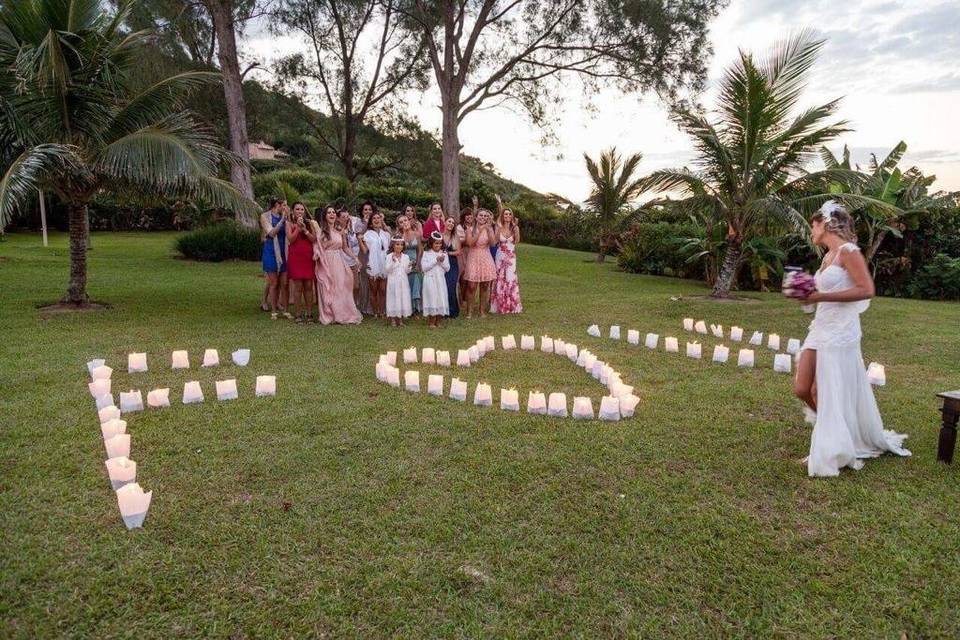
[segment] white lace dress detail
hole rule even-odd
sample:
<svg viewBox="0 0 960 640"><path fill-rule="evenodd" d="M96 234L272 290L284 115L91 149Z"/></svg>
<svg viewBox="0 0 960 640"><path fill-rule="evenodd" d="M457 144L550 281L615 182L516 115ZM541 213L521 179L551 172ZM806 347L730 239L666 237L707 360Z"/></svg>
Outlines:
<svg viewBox="0 0 960 640"><path fill-rule="evenodd" d="M818 410L811 439L808 469L809 476L836 476L843 467L862 469L864 458L872 458L888 452L903 456L912 455L902 445L906 435L885 430L871 387L867 378L860 347L861 333L859 315L869 307L869 301L852 302L820 302L802 349L816 349L816 397ZM849 274L836 260L815 275L818 292L842 291L854 286ZM841 253L860 250L853 243L847 243L840 248Z"/></svg>

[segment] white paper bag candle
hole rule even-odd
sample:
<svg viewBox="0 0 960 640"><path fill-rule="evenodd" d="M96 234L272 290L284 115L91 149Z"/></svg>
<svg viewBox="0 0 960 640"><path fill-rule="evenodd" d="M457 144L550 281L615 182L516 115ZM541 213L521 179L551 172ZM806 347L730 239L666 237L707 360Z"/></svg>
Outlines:
<svg viewBox="0 0 960 640"><path fill-rule="evenodd" d="M730 340L737 342L741 342L743 337L743 330L741 327L733 326L730 331Z"/></svg>
<svg viewBox="0 0 960 640"><path fill-rule="evenodd" d="M236 383L236 379L226 379L228 380L216 381L215 386L218 400L221 401L236 399L238 398L238 392Z"/></svg>
<svg viewBox="0 0 960 640"><path fill-rule="evenodd" d="M596 359L591 370L591 374L594 379L599 380L601 377L603 368L607 365L603 362Z"/></svg>
<svg viewBox="0 0 960 640"><path fill-rule="evenodd" d="M673 353L679 353L678 342L676 337L665 337L665 351Z"/></svg>
<svg viewBox="0 0 960 640"><path fill-rule="evenodd" d="M94 369L95 369L105 364L105 359L93 359L85 364L87 365L88 372L92 377Z"/></svg>
<svg viewBox="0 0 960 640"><path fill-rule="evenodd" d="M255 394L257 397L266 396L276 396L276 377L271 375L261 375L256 378Z"/></svg>
<svg viewBox="0 0 960 640"><path fill-rule="evenodd" d="M120 410L115 406L111 405L102 408L98 410L98 416L101 423L102 424L111 420L120 418L121 416Z"/></svg>
<svg viewBox="0 0 960 640"><path fill-rule="evenodd" d="M577 345L573 344L565 344L565 351L567 356L571 361L576 362L578 355L578 349Z"/></svg>
<svg viewBox="0 0 960 640"><path fill-rule="evenodd" d="M767 345L769 349L776 351L780 351L780 338L778 334L772 333L768 335L768 340Z"/></svg>
<svg viewBox="0 0 960 640"><path fill-rule="evenodd" d="M611 395L619 398L624 396L628 396L633 394L634 388L632 385L626 385L619 381L610 387Z"/></svg>
<svg viewBox="0 0 960 640"><path fill-rule="evenodd" d="M417 351L415 347L411 347L403 350L403 363L408 364L417 362Z"/></svg>
<svg viewBox="0 0 960 640"><path fill-rule="evenodd" d="M594 419L594 414L592 400L588 397L575 397L573 401L573 406L572 417L575 419Z"/></svg>
<svg viewBox="0 0 960 640"><path fill-rule="evenodd" d="M541 336L541 351L545 353L552 353L554 349L554 345L553 341L550 337L546 336Z"/></svg>
<svg viewBox="0 0 960 640"><path fill-rule="evenodd" d="M410 392L419 393L420 391L420 380L418 371L409 370L404 372L404 379L405 389Z"/></svg>
<svg viewBox="0 0 960 640"><path fill-rule="evenodd" d="M125 433L119 433L104 442L107 454L107 458L113 458L121 456L129 457L130 451L130 435Z"/></svg>
<svg viewBox="0 0 960 640"><path fill-rule="evenodd" d="M597 360L596 356L589 352L584 358L583 363L583 368L588 371L592 371L593 366Z"/></svg>
<svg viewBox="0 0 960 640"><path fill-rule="evenodd" d="M588 327L587 331L588 335L595 337L601 337L601 332L599 327L597 324L593 324Z"/></svg>
<svg viewBox="0 0 960 640"><path fill-rule="evenodd" d="M104 441L107 441L117 435L126 433L127 422L120 419L113 419L101 424L101 431Z"/></svg>
<svg viewBox="0 0 960 640"><path fill-rule="evenodd" d="M740 349L738 356L738 367L747 367L749 368L754 366L754 353L752 349Z"/></svg>
<svg viewBox="0 0 960 640"><path fill-rule="evenodd" d="M485 383L478 383L475 388L474 399L474 404L480 406L492 406L492 390L489 384Z"/></svg>
<svg viewBox="0 0 960 640"><path fill-rule="evenodd" d="M440 366L445 366L449 367L451 364L450 351L436 351L436 364Z"/></svg>
<svg viewBox="0 0 960 640"><path fill-rule="evenodd" d="M422 363L427 364L435 364L435 357L436 353L434 348L427 347L422 349L421 358Z"/></svg>
<svg viewBox="0 0 960 640"><path fill-rule="evenodd" d="M128 373L139 372L144 372L148 370L147 366L146 353L130 353L128 356Z"/></svg>
<svg viewBox="0 0 960 640"><path fill-rule="evenodd" d="M789 338L787 345L787 353L794 355L800 351L801 343L799 339Z"/></svg>
<svg viewBox="0 0 960 640"><path fill-rule="evenodd" d="M136 463L125 456L120 456L115 458L111 458L105 461L105 465L107 469L112 488L116 491L128 483L135 482L136 476Z"/></svg>
<svg viewBox="0 0 960 640"><path fill-rule="evenodd" d="M878 386L884 386L886 381L885 374L885 367L877 362L871 362L868 367L867 374L870 384Z"/></svg>
<svg viewBox="0 0 960 640"><path fill-rule="evenodd" d="M501 342L503 350L508 350L516 348L516 342L515 338L513 334L511 334L502 337Z"/></svg>
<svg viewBox="0 0 960 640"><path fill-rule="evenodd" d="M115 404L112 394L104 394L96 398L96 404L98 411L104 408Z"/></svg>
<svg viewBox="0 0 960 640"><path fill-rule="evenodd" d="M144 409L142 395L140 390L131 390L128 392L120 392L119 396L120 402L119 406L121 413L126 413L140 411Z"/></svg>
<svg viewBox="0 0 960 640"><path fill-rule="evenodd" d="M532 391L528 393L527 412L531 414L541 415L546 413L546 399L544 393L537 391Z"/></svg>
<svg viewBox="0 0 960 640"><path fill-rule="evenodd" d="M178 350L171 353L171 369L184 369L189 368L189 356L187 350Z"/></svg>
<svg viewBox="0 0 960 640"><path fill-rule="evenodd" d="M685 331L694 331L694 318L683 318L683 327Z"/></svg>
<svg viewBox="0 0 960 640"><path fill-rule="evenodd" d="M112 387L111 379L107 378L103 378L99 379L96 379L88 384L88 389L92 397L95 398L112 393L111 392L111 385Z"/></svg>
<svg viewBox="0 0 960 640"><path fill-rule="evenodd" d="M388 362L390 365L395 367L397 363L397 351L388 351L386 354Z"/></svg>
<svg viewBox="0 0 960 640"><path fill-rule="evenodd" d="M116 491L119 509L125 525L129 529L142 527L150 505L153 491L144 493L140 486L135 481L125 485Z"/></svg>
<svg viewBox="0 0 960 640"><path fill-rule="evenodd" d="M710 324L711 331L715 337L720 338L724 338L724 332L723 325L717 324L719 325Z"/></svg>
<svg viewBox="0 0 960 640"><path fill-rule="evenodd" d="M467 383L464 381L457 378L453 378L450 385L449 398L465 402L467 393Z"/></svg>
<svg viewBox="0 0 960 640"><path fill-rule="evenodd" d="M240 349L235 351L231 355L232 359L235 364L239 366L245 366L249 363L250 355L250 349Z"/></svg>
<svg viewBox="0 0 960 640"><path fill-rule="evenodd" d="M399 388L400 384L400 372L399 368L390 366L386 372L386 383L393 387Z"/></svg>
<svg viewBox="0 0 960 640"><path fill-rule="evenodd" d="M472 364L473 363L477 362L481 357L479 349L475 344L467 349L469 360Z"/></svg>
<svg viewBox="0 0 960 640"><path fill-rule="evenodd" d="M787 373L791 373L791 355L783 353L779 353L775 354L773 367L776 372Z"/></svg>
<svg viewBox="0 0 960 640"><path fill-rule="evenodd" d="M601 368L599 381L603 384L607 384L613 371L612 367L605 365Z"/></svg>
<svg viewBox="0 0 960 640"><path fill-rule="evenodd" d="M575 364L580 367L583 367L587 356L591 354L588 349L581 349L578 354Z"/></svg>
<svg viewBox="0 0 960 640"><path fill-rule="evenodd" d="M555 354L562 355L566 355L566 344L563 340L559 339L554 339L553 344L553 350Z"/></svg>
<svg viewBox="0 0 960 640"><path fill-rule="evenodd" d="M609 338L617 340L621 339L621 329L619 325L614 325L610 327L609 334Z"/></svg>
<svg viewBox="0 0 960 640"><path fill-rule="evenodd" d="M640 335L638 330L630 329L627 333L627 343L634 345L638 345L640 340Z"/></svg>
<svg viewBox="0 0 960 640"><path fill-rule="evenodd" d="M112 368L104 365L102 365L93 369L91 373L93 380L110 379L112 375Z"/></svg>
<svg viewBox="0 0 960 640"><path fill-rule="evenodd" d="M443 376L439 374L430 374L428 377L428 394L436 396L443 396Z"/></svg>
<svg viewBox="0 0 960 640"><path fill-rule="evenodd" d="M514 389L501 389L500 394L500 406L501 410L514 411L519 411L519 404L518 391Z"/></svg>
<svg viewBox="0 0 960 640"><path fill-rule="evenodd" d="M729 348L723 345L716 345L714 348L712 360L718 363L723 363L727 362L729 355Z"/></svg>
<svg viewBox="0 0 960 640"><path fill-rule="evenodd" d="M658 344L659 338L659 334L649 333L645 337L645 346L650 349L656 349Z"/></svg>
<svg viewBox="0 0 960 640"><path fill-rule="evenodd" d="M555 417L567 417L567 402L565 393L559 392L549 394L547 414Z"/></svg>
<svg viewBox="0 0 960 640"><path fill-rule="evenodd" d="M470 355L468 350L462 350L462 349L458 351L457 362L457 366L464 367L470 367L471 363Z"/></svg>
<svg viewBox="0 0 960 640"><path fill-rule="evenodd" d="M701 359L702 355L702 345L696 341L692 343L688 342L686 345L686 355L691 358L697 359Z"/></svg>
<svg viewBox="0 0 960 640"><path fill-rule="evenodd" d="M217 349L206 349L203 356L202 367L211 367L219 365L219 357Z"/></svg>
<svg viewBox="0 0 960 640"><path fill-rule="evenodd" d="M600 420L613 421L619 421L621 417L620 410L620 402L618 398L613 396L604 396L601 400L599 415Z"/></svg>
<svg viewBox="0 0 960 640"><path fill-rule="evenodd" d="M637 405L639 402L639 397L635 395L627 395L619 398L621 416L625 418L633 416Z"/></svg>
<svg viewBox="0 0 960 640"><path fill-rule="evenodd" d="M203 393L199 381L190 381L184 384L182 404L200 403L204 401Z"/></svg>
<svg viewBox="0 0 960 640"><path fill-rule="evenodd" d="M495 338L492 336L487 336L483 338L485 345L485 352L491 352L495 350Z"/></svg>
<svg viewBox="0 0 960 640"><path fill-rule="evenodd" d="M481 338L476 341L474 345L475 346L480 357L484 356L488 351L486 347L486 343L485 339Z"/></svg>
<svg viewBox="0 0 960 640"><path fill-rule="evenodd" d="M534 336L530 335L522 335L520 345L521 350L535 350L535 341Z"/></svg>
<svg viewBox="0 0 960 640"><path fill-rule="evenodd" d="M695 327L694 326L696 332L702 334L707 334L707 330L706 323L702 320L696 322Z"/></svg>
<svg viewBox="0 0 960 640"><path fill-rule="evenodd" d="M749 341L749 344L758 346L762 345L763 339L763 332L754 332Z"/></svg>
<svg viewBox="0 0 960 640"><path fill-rule="evenodd" d="M375 373L377 380L382 382L385 381L386 375L386 368L390 366L382 359L376 363L375 368Z"/></svg>
<svg viewBox="0 0 960 640"><path fill-rule="evenodd" d="M169 399L169 388L159 388L148 392L147 401L148 406L153 408L168 407L170 406Z"/></svg>

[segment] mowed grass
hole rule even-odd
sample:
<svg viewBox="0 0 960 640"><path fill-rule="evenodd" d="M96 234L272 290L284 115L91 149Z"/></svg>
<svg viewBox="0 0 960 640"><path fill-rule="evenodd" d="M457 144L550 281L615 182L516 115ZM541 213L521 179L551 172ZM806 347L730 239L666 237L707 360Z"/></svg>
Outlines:
<svg viewBox="0 0 960 640"><path fill-rule="evenodd" d="M524 314L452 323L440 332L419 324L396 330L368 320L358 327L295 326L256 310L263 281L256 263L197 264L174 258L172 234L94 234L90 263L90 295L113 306L109 311L41 317L35 306L58 299L68 276L66 238L56 235L46 250L36 236L13 235L0 245L0 425L0 637L270 638L321 637L812 637L929 638L960 636L960 469L935 462L939 416L936 392L960 387L960 305L878 298L863 317L865 358L886 364L889 385L876 391L887 425L910 434L911 459L884 457L836 479L811 480L800 462L810 442L787 376L772 372L772 352L760 347L755 371L709 363L715 339L704 338L705 362L585 335L593 322L685 338L679 323L686 316L803 338L809 318L777 294L750 294L755 303L724 303L672 296L705 294L700 283L624 274L590 262L590 255L524 245L519 254ZM615 424L518 415L390 389L373 378L377 353L413 345L455 349L486 335L546 333L587 347L617 367L642 398L635 418ZM103 466L104 452L84 363L99 355L115 368L113 390L170 386L173 406L128 417L140 484L155 495L143 530L125 531ZM599 385L557 355L497 351L465 374L471 386L479 380L520 389L522 403L531 388L601 397ZM217 347L224 363L239 346L253 349L250 366L199 369L202 350ZM236 376L241 398L216 403L212 381ZM200 379L208 401L201 405L181 405L182 382ZM277 397L254 398L255 375L276 374ZM150 372L126 374L126 353L147 351ZM194 369L171 372L168 360L173 349L189 349Z"/></svg>

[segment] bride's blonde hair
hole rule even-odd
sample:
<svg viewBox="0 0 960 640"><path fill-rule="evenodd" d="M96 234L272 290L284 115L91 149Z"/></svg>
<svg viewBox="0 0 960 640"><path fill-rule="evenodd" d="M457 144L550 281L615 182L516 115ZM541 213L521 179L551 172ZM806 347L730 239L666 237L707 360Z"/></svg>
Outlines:
<svg viewBox="0 0 960 640"><path fill-rule="evenodd" d="M835 201L831 200L824 204L811 218L811 223L819 221L823 222L825 230L836 235L845 241L856 243L858 239L855 227L855 221L845 206Z"/></svg>

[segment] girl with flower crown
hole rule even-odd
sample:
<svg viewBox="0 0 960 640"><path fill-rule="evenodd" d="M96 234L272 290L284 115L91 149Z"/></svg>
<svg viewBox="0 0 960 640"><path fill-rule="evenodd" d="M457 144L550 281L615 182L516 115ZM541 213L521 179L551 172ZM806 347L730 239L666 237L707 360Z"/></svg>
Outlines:
<svg viewBox="0 0 960 640"><path fill-rule="evenodd" d="M876 457L886 452L904 456L912 455L901 445L907 436L885 430L864 366L861 350L860 314L866 310L874 293L874 283L858 246L852 217L842 205L829 200L811 219L812 241L827 251L815 277L816 289L799 300L805 304L816 303L816 311L806 339L799 353L794 393L806 404L808 420L814 423L807 465L809 476L837 476L843 467L862 469L863 459Z"/></svg>
<svg viewBox="0 0 960 640"><path fill-rule="evenodd" d="M400 235L393 237L391 244L391 252L386 258L385 272L386 276L386 315L391 321L391 326L403 326L403 319L412 315L412 304L410 286L408 275L412 268L411 260L404 250L406 244L404 238Z"/></svg>
<svg viewBox="0 0 960 640"><path fill-rule="evenodd" d="M426 319L430 328L435 328L440 326L441 319L449 314L449 305L447 281L445 276L451 267L451 261L444 249L444 237L439 231L433 230L428 241L428 249L422 254L421 267L423 274L423 287L422 291L423 315Z"/></svg>

